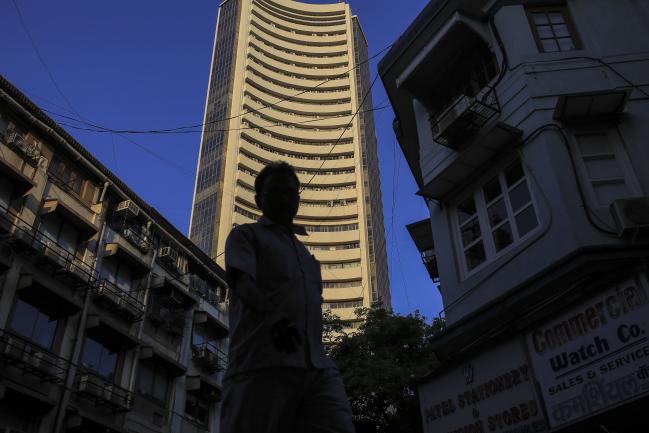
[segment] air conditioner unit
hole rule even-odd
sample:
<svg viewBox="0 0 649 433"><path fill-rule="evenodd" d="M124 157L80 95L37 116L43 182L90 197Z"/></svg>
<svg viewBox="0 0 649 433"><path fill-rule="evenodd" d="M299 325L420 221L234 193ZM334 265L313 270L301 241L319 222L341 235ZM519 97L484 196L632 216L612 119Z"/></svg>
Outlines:
<svg viewBox="0 0 649 433"><path fill-rule="evenodd" d="M158 249L158 258L169 265L173 265L175 266L178 259L178 251L173 248L169 246L165 246Z"/></svg>
<svg viewBox="0 0 649 433"><path fill-rule="evenodd" d="M617 228L618 236L623 239L636 239L649 237L649 197L636 197L638 198L619 199L611 202L610 209Z"/></svg>
<svg viewBox="0 0 649 433"><path fill-rule="evenodd" d="M116 212L125 213L131 214L133 216L137 216L139 213L139 207L131 200L126 200L119 203L118 204L116 208Z"/></svg>

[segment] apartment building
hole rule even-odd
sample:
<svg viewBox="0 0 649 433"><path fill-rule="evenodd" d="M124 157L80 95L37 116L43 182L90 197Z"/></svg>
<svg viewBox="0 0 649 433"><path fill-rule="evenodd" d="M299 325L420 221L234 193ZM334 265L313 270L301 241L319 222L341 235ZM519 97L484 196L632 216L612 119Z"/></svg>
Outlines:
<svg viewBox="0 0 649 433"><path fill-rule="evenodd" d="M127 432L147 433L216 431L221 391L220 375L226 365L227 309L223 301L225 292L224 271L152 207L147 204L7 80L0 76L0 430L6 433Z"/></svg>
<svg viewBox="0 0 649 433"><path fill-rule="evenodd" d="M649 56L649 3L634 1L577 0L555 1L494 1L438 0L430 2L379 64L380 73L395 111L394 131L430 211L430 218L408 226L432 279L439 282L448 329L433 340L438 368L420 383L421 416L425 431L490 432L645 432L647 425L645 410L649 405L649 344L649 283L647 279L649 246Z"/></svg>
<svg viewBox="0 0 649 433"><path fill-rule="evenodd" d="M350 327L357 325L353 309L379 302L387 307L391 306L376 142L366 40L357 18L346 3L312 4L286 0L225 0L220 5L214 45L195 188L190 238L206 252L223 264L222 254L227 236L234 225L254 222L261 214L255 205L254 178L268 162L283 160L294 166L301 184L301 201L295 223L304 226L309 235L301 239L320 262L324 287L324 306L343 318Z"/></svg>

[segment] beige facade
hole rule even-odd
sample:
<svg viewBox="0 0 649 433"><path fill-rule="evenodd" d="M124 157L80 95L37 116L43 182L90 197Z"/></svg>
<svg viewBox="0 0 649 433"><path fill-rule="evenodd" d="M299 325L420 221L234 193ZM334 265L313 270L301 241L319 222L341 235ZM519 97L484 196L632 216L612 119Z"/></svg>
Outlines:
<svg viewBox="0 0 649 433"><path fill-rule="evenodd" d="M295 167L302 186L300 207L295 222L306 227L308 235L301 239L321 263L324 286L324 305L354 326L354 308L380 302L389 307L391 303L388 278L376 142L374 127L366 42L357 18L352 15L348 4L309 4L283 0L225 0L220 7L205 112L205 123L197 172L190 238L222 265L225 241L233 226L253 222L261 215L254 202L254 178L269 161L284 160Z"/></svg>
<svg viewBox="0 0 649 433"><path fill-rule="evenodd" d="M0 430L6 433L115 432L163 433L216 431L221 391L220 376L225 367L228 331L224 273L213 261L132 191L13 86L0 76Z"/></svg>

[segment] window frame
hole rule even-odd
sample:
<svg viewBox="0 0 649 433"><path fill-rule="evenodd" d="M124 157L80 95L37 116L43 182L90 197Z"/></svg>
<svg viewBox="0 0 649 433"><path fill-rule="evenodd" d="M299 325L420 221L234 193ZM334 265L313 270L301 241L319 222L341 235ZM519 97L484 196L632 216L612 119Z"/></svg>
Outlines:
<svg viewBox="0 0 649 433"><path fill-rule="evenodd" d="M600 205L595 189L584 160L584 156L581 151L577 137L580 135L591 135L603 133L608 137L616 161L619 165L624 179L625 184L628 188L630 193L628 197L639 196L643 195L643 191L630 158L626 149L622 135L619 130L615 125L603 125L599 126L591 125L586 126L571 127L568 133L570 149L574 158L580 185L585 189L588 202L593 209L608 211L609 204ZM615 134L615 138L610 136ZM621 199L627 197L618 197Z"/></svg>
<svg viewBox="0 0 649 433"><path fill-rule="evenodd" d="M136 392L141 396L151 401L166 408L173 388L173 378L167 369L155 363L139 362L136 383ZM143 391L141 384L141 376L143 368L148 368L153 375L149 390ZM160 377L163 377L165 381L165 393L164 400L160 400L154 395L155 393L156 384Z"/></svg>
<svg viewBox="0 0 649 433"><path fill-rule="evenodd" d="M11 331L30 341L31 343L53 352L56 342L59 328L61 320L57 318L54 318L46 313L38 307L16 295L11 308L11 313L7 322L7 325ZM36 317L32 324L32 330L31 335L24 334L14 327L14 321L17 311L17 304L19 301L36 310ZM54 327L49 345L44 345L33 337L38 317L42 315L48 318L50 322L55 321Z"/></svg>
<svg viewBox="0 0 649 433"><path fill-rule="evenodd" d="M555 53L564 53L583 49L583 44L569 8L568 5L562 2L563 3L549 3L544 5L532 6L526 6L525 11L535 43L540 54ZM571 38L574 45L574 49L564 51L560 49L557 51L545 51L542 44L542 39L539 34L536 23L534 22L533 15L535 13L543 12L547 14L552 11L558 11L562 16ZM558 38L550 38L555 40Z"/></svg>
<svg viewBox="0 0 649 433"><path fill-rule="evenodd" d="M490 264L509 253L536 235L542 228L543 224L539 204L530 184L531 177L523 161L520 157L509 159L504 163L499 165L497 170L490 171L488 175L482 176L470 190L461 195L450 205L450 218L453 239L456 249L456 261L459 265L460 274L463 280L467 279L481 271ZM458 209L458 205L470 197L473 197L486 260L469 270L465 254L466 249L462 239L461 226ZM512 242L506 246L496 251L493 235L494 230L506 224L502 222L495 223L493 229L489 220L488 207L501 198L504 200L507 216L512 236ZM537 225L522 236L519 235L515 217L531 206L537 219ZM514 212L508 194L523 182L527 182L527 187L530 197L530 201ZM505 170L512 166L518 160L523 171L523 177L514 182L512 186L508 186L504 177ZM484 196L484 186L494 178L498 178L501 191L500 195L488 202ZM503 191L503 181L506 188ZM471 245L475 240L466 245Z"/></svg>
<svg viewBox="0 0 649 433"><path fill-rule="evenodd" d="M92 336L85 334L83 338L82 350L80 355L79 366L83 369L92 373L114 384L118 384L119 380L122 356L122 352L116 351L112 351L110 347L100 340ZM98 344L110 354L115 354L115 363L112 374L112 378L105 376L97 369L86 366L84 362L84 357L87 346L87 341L89 338Z"/></svg>
<svg viewBox="0 0 649 433"><path fill-rule="evenodd" d="M96 193L97 187L85 174L74 165L54 154L50 161L47 170L48 175L65 184L68 186L65 190L87 207L94 205L94 197ZM80 184L79 191L76 191L70 183L74 177L75 184L80 179ZM67 181L61 176L67 172L69 178Z"/></svg>

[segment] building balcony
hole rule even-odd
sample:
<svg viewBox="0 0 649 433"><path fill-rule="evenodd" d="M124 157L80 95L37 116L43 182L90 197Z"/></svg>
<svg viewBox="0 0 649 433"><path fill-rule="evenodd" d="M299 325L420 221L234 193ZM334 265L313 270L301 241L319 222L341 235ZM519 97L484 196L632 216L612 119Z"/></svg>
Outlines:
<svg viewBox="0 0 649 433"><path fill-rule="evenodd" d="M258 24L255 22L251 22L250 33L256 37L256 39L260 39L271 44L273 44L295 52L306 52L314 54L331 55L339 55L348 51L346 45L322 45L304 44L299 42L292 42L285 39Z"/></svg>
<svg viewBox="0 0 649 433"><path fill-rule="evenodd" d="M19 197L27 193L30 189L34 187L35 183L23 170L23 166L27 163L18 153L14 152L11 148L0 141L0 176L7 178L12 183L12 198Z"/></svg>
<svg viewBox="0 0 649 433"><path fill-rule="evenodd" d="M145 312L145 305L133 295L123 290L113 283L105 279L99 279L94 286L94 292L96 301L100 302L109 309L122 316L127 320L134 322L141 319Z"/></svg>
<svg viewBox="0 0 649 433"><path fill-rule="evenodd" d="M429 219L425 219L421 221L407 225L407 229L417 248L421 255L422 261L432 281L435 283L439 283L439 273L433 238L431 223Z"/></svg>
<svg viewBox="0 0 649 433"><path fill-rule="evenodd" d="M184 311L175 309L162 305L161 305L159 301L150 305L147 314L148 320L156 327L175 337L182 337L186 320Z"/></svg>
<svg viewBox="0 0 649 433"><path fill-rule="evenodd" d="M43 204L42 213L46 215L51 214L55 214L76 227L84 238L88 238L95 235L99 230L99 223L97 219L101 204L93 205L86 202L71 188L69 184L50 173L49 176L51 183Z"/></svg>
<svg viewBox="0 0 649 433"><path fill-rule="evenodd" d="M57 241L50 239L39 232L35 238L35 247L39 253L40 262L49 267L53 270L53 276L58 279L70 283L76 288L89 288L93 283L96 277L96 273L92 265L80 258L74 253L70 252L61 246Z"/></svg>
<svg viewBox="0 0 649 433"><path fill-rule="evenodd" d="M15 167L21 167L23 161L24 162L34 167L36 166L41 156L41 151L38 145L27 139L25 135L15 130L9 129L6 133L4 138L5 146L9 148L12 153L8 154L4 152L2 158L7 158L7 161L13 163ZM15 159L14 155L17 155L22 161Z"/></svg>
<svg viewBox="0 0 649 433"><path fill-rule="evenodd" d="M5 365L10 365L15 367L24 373L38 377L42 382L59 383L63 382L69 367L69 361L52 353L49 351L40 347L26 339L11 332L6 330L0 330L0 362Z"/></svg>
<svg viewBox="0 0 649 433"><path fill-rule="evenodd" d="M172 424L174 429L179 429L173 431L179 431L179 433L208 433L209 429L208 425L202 423L188 416L184 416L178 413L174 412L172 416Z"/></svg>
<svg viewBox="0 0 649 433"><path fill-rule="evenodd" d="M112 256L130 263L136 269L142 272L146 272L150 270L152 261L152 246L149 237L144 233L140 227L134 224L118 223L112 223L111 227L114 231L112 242L105 243L104 252L105 256Z"/></svg>
<svg viewBox="0 0 649 433"><path fill-rule="evenodd" d="M208 343L197 344L192 346L192 359L194 363L207 371L211 374L218 371L223 371L227 366L227 357L226 353L217 348L214 344L208 342Z"/></svg>
<svg viewBox="0 0 649 433"><path fill-rule="evenodd" d="M204 375L188 375L186 378L186 388L188 393L195 395L205 400L212 402L219 402L222 397L222 390L220 385L214 378Z"/></svg>
<svg viewBox="0 0 649 433"><path fill-rule="evenodd" d="M77 374L74 384L74 392L80 397L92 401L97 406L107 407L115 413L126 412L130 411L133 405L133 393L91 372L80 370Z"/></svg>

